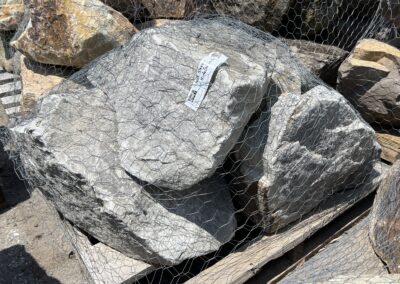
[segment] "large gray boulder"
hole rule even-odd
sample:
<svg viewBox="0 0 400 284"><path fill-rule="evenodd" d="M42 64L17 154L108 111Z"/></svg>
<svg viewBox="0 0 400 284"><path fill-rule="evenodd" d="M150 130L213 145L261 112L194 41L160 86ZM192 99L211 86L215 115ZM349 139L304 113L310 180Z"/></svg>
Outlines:
<svg viewBox="0 0 400 284"><path fill-rule="evenodd" d="M277 86L279 92L289 92L300 93L302 89L312 84L309 78L313 78L288 51L287 47L275 38L237 22L219 19L211 20L184 21L154 29L147 29L135 36L131 42L122 48L112 51L91 66L88 76L89 80L109 96L115 108L122 165L125 170L140 179L157 186L182 190L190 187L202 180L211 176L224 161L227 155L234 146L253 113L258 109L263 99L268 96L272 85ZM199 63L212 52L218 52L225 55L228 59L215 73L204 100L197 111L190 109L185 102L195 78Z"/></svg>
<svg viewBox="0 0 400 284"><path fill-rule="evenodd" d="M400 273L400 191L400 159L392 167L381 183L376 196L371 214L370 229L370 238L376 253L387 265L391 273Z"/></svg>
<svg viewBox="0 0 400 284"><path fill-rule="evenodd" d="M244 185L245 190L238 191L241 203L246 206L246 210L253 219L267 230L274 231L302 217L335 192L354 187L362 183L372 171L374 164L379 160L380 148L375 140L374 131L360 118L356 112L340 94L323 86L319 86L302 95L290 94L281 95L271 109L266 108L259 118L251 123L245 130L241 142L237 147L235 153L239 164L238 183Z"/></svg>
<svg viewBox="0 0 400 284"><path fill-rule="evenodd" d="M116 117L112 103L107 95L84 80L84 73L81 72L42 99L38 105L38 110L34 118L23 122L11 129L12 140L19 150L22 164L33 185L38 187L64 216L76 225L101 241L126 255L156 264L173 265L187 259L215 251L224 243L229 241L235 232L236 224L231 198L225 182L217 177L212 177L184 191L180 191L158 188L127 174L120 165Z"/></svg>

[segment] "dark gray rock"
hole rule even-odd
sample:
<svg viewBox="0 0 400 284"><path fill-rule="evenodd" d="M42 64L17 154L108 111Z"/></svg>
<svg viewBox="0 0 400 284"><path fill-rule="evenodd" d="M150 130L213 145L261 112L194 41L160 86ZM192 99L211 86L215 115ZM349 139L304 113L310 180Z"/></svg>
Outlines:
<svg viewBox="0 0 400 284"><path fill-rule="evenodd" d="M362 183L372 171L374 164L379 160L380 148L375 139L374 131L362 120L356 112L340 94L323 86L319 86L302 95L290 94L281 95L270 111L266 111L246 128L240 144L236 147L236 157L240 163L238 180L245 187L245 191L237 192L241 195L241 203L247 206L247 212L253 219L267 230L272 231L281 228L303 216L332 194L341 190L354 187Z"/></svg>
<svg viewBox="0 0 400 284"><path fill-rule="evenodd" d="M280 41L270 35L262 33L238 22L218 19L212 20L184 21L154 29L146 29L139 34L126 46L111 52L94 64L89 71L89 80L95 85L109 95L115 107L118 126L118 141L120 145L122 166L131 174L142 180L157 186L183 190L212 175L223 162L229 152L234 146L250 118L260 105L263 98L269 96L271 84L278 86L280 92L288 92L299 93L311 84L313 76L303 68ZM185 101L195 78L196 71L201 60L212 52L220 52L228 57L226 64L222 65L216 73L203 102L196 112L185 105Z"/></svg>
<svg viewBox="0 0 400 284"><path fill-rule="evenodd" d="M268 31L271 32L278 29L281 23L283 17L290 7L291 0L250 0L252 1L244 0L212 0L214 7L219 14L234 17L246 23L263 28Z"/></svg>
<svg viewBox="0 0 400 284"><path fill-rule="evenodd" d="M300 40L282 39L284 43L288 45L290 49L304 65L306 67L320 78L326 83L333 87L336 86L337 79L338 75L338 71L339 67L348 54L348 52L334 46L326 45L315 43L311 41Z"/></svg>
<svg viewBox="0 0 400 284"><path fill-rule="evenodd" d="M391 273L400 273L400 189L400 161L397 161L392 167L381 183L376 196L371 214L370 229L369 235L376 253L387 265Z"/></svg>
<svg viewBox="0 0 400 284"><path fill-rule="evenodd" d="M38 187L64 216L76 225L111 247L131 257L157 264L170 265L177 264L186 259L202 255L216 250L224 243L230 240L236 228L233 208L228 190L224 181L216 177L211 178L184 191L157 188L128 175L120 165L115 112L108 96L98 89L92 87L86 82L87 87L68 81L41 100L35 118L23 122L11 129L12 140L19 148L22 164L33 185ZM80 73L72 80L84 83Z"/></svg>

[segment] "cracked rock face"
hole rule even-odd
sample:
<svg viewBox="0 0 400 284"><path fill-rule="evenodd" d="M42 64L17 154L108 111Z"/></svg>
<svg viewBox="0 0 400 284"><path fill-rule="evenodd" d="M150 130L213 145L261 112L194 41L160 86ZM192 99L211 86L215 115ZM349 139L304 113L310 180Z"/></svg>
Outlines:
<svg viewBox="0 0 400 284"><path fill-rule="evenodd" d="M122 14L107 6L98 0L65 0L61 1L51 0L44 0L40 1L30 0L26 2L30 13L30 19L26 28L16 40L11 42L11 46L18 50L26 56L31 59L41 63L76 67L80 68L94 59L108 51L128 41L137 30Z"/></svg>
<svg viewBox="0 0 400 284"><path fill-rule="evenodd" d="M371 214L370 229L369 235L375 251L378 255L387 265L391 273L400 273L400 161L397 161L392 167L381 183L376 196Z"/></svg>
<svg viewBox="0 0 400 284"><path fill-rule="evenodd" d="M118 127L118 141L121 151L121 163L126 171L142 180L158 186L182 190L190 187L202 180L211 176L222 163L239 138L243 129L268 92L269 82L273 81L282 91L301 92L304 75L283 44L271 36L264 34L257 36L255 30L238 22L211 20L198 20L196 21L185 21L155 29L147 29L135 36L131 42L122 48L112 51L98 61L90 68L88 77L90 81L104 92L109 95L115 107ZM220 52L229 58L216 72L205 96L198 110L194 111L184 104L193 83L200 61L212 52Z"/></svg>
<svg viewBox="0 0 400 284"><path fill-rule="evenodd" d="M20 148L22 163L27 173L34 183L54 204L57 209L69 220L104 243L129 256L156 264L169 265L177 264L186 259L213 252L233 236L236 226L231 198L225 182L217 177L212 177L184 191L161 189L143 182L132 176L128 175L120 165L118 144L116 140L118 131L115 113L107 95L82 80L79 74L72 80L81 82L81 86L69 80L41 100L35 118L26 121L11 129L11 134Z"/></svg>
<svg viewBox="0 0 400 284"><path fill-rule="evenodd" d="M239 171L247 190L243 196L242 203L251 205L248 213L265 228L272 231L281 228L303 216L332 194L343 189L351 188L361 183L368 175L379 158L380 148L376 141L373 129L366 124L344 98L338 93L323 86L319 86L300 96L293 94L281 95L271 109L262 113L260 117L246 128L243 135L243 141L236 149L237 160L241 162Z"/></svg>

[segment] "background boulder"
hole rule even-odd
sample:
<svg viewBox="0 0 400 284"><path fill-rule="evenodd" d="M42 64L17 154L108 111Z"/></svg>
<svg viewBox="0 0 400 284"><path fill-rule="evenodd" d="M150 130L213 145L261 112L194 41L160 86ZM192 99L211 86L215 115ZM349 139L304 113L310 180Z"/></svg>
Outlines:
<svg viewBox="0 0 400 284"><path fill-rule="evenodd" d="M0 0L0 31L9 31L16 30L21 22L23 18L25 9L24 6L23 0Z"/></svg>
<svg viewBox="0 0 400 284"><path fill-rule="evenodd" d="M63 1L49 0L39 1L30 0L28 6L30 13L30 21L25 30L11 45L29 58L41 63L79 67L83 66L104 53L128 41L137 30L122 14L107 6L98 0L81 0L77 1L67 0ZM49 27L48 23L52 23Z"/></svg>
<svg viewBox="0 0 400 284"><path fill-rule="evenodd" d="M368 122L394 127L400 127L400 106L397 104L400 99L400 76L399 72L400 62L400 50L388 44L371 39L366 39L359 42L351 54L339 68L338 91L348 99L357 109Z"/></svg>

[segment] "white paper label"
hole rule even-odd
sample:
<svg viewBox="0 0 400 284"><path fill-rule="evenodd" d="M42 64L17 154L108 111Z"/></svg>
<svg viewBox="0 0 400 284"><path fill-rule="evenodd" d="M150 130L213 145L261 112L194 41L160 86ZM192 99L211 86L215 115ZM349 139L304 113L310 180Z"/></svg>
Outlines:
<svg viewBox="0 0 400 284"><path fill-rule="evenodd" d="M198 67L195 80L191 88L185 103L185 105L192 109L192 110L197 111L206 94L211 82L213 76L218 67L225 63L228 58L225 55L218 52L212 52L204 58L201 61Z"/></svg>

